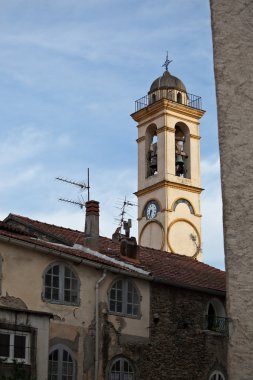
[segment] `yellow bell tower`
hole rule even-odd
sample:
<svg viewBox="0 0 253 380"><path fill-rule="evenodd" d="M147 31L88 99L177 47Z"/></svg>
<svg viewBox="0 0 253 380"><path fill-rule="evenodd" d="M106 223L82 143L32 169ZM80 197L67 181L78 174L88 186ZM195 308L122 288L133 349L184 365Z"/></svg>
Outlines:
<svg viewBox="0 0 253 380"><path fill-rule="evenodd" d="M138 198L138 218L139 240L140 245L194 257L201 261L201 224L200 201L201 188L200 169L200 146L199 121L205 112L201 109L201 98L188 93L182 81L169 73L168 68L169 61L167 56L165 64L166 69L162 76L158 78L153 82L147 95L136 101L136 110L131 116L138 124L138 190L135 194Z"/></svg>

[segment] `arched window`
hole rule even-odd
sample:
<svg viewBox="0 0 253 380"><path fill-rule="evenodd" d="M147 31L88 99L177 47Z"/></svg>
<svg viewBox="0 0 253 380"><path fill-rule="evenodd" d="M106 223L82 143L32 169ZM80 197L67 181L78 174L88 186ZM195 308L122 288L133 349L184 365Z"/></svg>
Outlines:
<svg viewBox="0 0 253 380"><path fill-rule="evenodd" d="M146 163L147 177L151 176L157 173L158 169L158 156L157 135L157 128L155 125L151 125L147 128L145 137L146 145L146 149L145 147L146 153Z"/></svg>
<svg viewBox="0 0 253 380"><path fill-rule="evenodd" d="M73 353L65 346L60 344L55 346L50 350L49 359L48 376L48 380L74 380L75 372L75 365L73 357Z"/></svg>
<svg viewBox="0 0 253 380"><path fill-rule="evenodd" d="M225 376L221 373L223 372L217 371L215 371L210 375L209 380L225 380Z"/></svg>
<svg viewBox="0 0 253 380"><path fill-rule="evenodd" d="M44 291L43 296L44 300L54 303L61 303L75 305L79 304L79 281L76 275L70 267L62 263L58 263L49 266L46 270L44 274Z"/></svg>
<svg viewBox="0 0 253 380"><path fill-rule="evenodd" d="M182 103L182 95L179 91L177 94L177 101L178 103Z"/></svg>
<svg viewBox="0 0 253 380"><path fill-rule="evenodd" d="M133 365L130 362L127 358L123 357L119 357L115 359L114 359L110 368L109 379L110 380L134 380L135 378L135 373Z"/></svg>
<svg viewBox="0 0 253 380"><path fill-rule="evenodd" d="M109 291L109 312L122 315L129 317L138 317L140 312L140 299L138 290L132 281L128 279L122 278L115 281L112 285Z"/></svg>
<svg viewBox="0 0 253 380"><path fill-rule="evenodd" d="M226 313L223 305L222 302L217 299L214 299L209 302L207 309L207 329L213 331L221 333L227 333L228 327L227 319L226 317Z"/></svg>

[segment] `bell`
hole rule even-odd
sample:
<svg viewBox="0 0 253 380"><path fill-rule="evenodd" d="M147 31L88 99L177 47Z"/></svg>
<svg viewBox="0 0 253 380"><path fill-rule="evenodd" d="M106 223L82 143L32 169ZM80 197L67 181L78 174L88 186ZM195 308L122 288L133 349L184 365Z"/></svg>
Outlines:
<svg viewBox="0 0 253 380"><path fill-rule="evenodd" d="M151 155L150 161L150 165L149 163L150 168L157 168L157 155Z"/></svg>
<svg viewBox="0 0 253 380"><path fill-rule="evenodd" d="M184 164L184 162L182 156L183 155L176 155L176 164L180 164L178 165L183 164Z"/></svg>

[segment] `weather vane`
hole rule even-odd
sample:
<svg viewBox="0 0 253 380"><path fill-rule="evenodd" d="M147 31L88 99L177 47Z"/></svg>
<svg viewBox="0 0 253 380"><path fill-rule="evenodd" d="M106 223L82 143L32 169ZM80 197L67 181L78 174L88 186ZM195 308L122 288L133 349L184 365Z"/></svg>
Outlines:
<svg viewBox="0 0 253 380"><path fill-rule="evenodd" d="M171 60L169 60L168 57L168 50L167 52L166 59L163 65L161 66L164 67L165 67L166 71L168 71L168 67L171 62L173 61Z"/></svg>

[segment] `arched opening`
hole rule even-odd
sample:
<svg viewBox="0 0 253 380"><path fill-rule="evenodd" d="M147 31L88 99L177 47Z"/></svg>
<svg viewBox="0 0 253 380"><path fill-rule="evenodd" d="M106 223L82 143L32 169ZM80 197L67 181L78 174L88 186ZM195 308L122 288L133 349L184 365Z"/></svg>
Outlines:
<svg viewBox="0 0 253 380"><path fill-rule="evenodd" d="M177 101L178 103L182 103L182 95L179 91L177 94Z"/></svg>
<svg viewBox="0 0 253 380"><path fill-rule="evenodd" d="M221 333L226 333L227 331L227 322L225 309L221 301L217 299L213 299L208 303L207 310L207 329L213 331Z"/></svg>
<svg viewBox="0 0 253 380"><path fill-rule="evenodd" d="M130 360L125 357L121 356L119 356L113 360L109 370L109 373L108 380L134 380L135 378L135 370L133 365L130 361Z"/></svg>
<svg viewBox="0 0 253 380"><path fill-rule="evenodd" d="M49 352L49 357L48 376L48 380L60 380L64 379L73 380L75 379L75 364L72 351L64 345L59 344L52 347Z"/></svg>
<svg viewBox="0 0 253 380"><path fill-rule="evenodd" d="M157 174L158 170L158 157L157 136L157 129L156 125L151 125L147 128L146 133L146 173L147 177Z"/></svg>
<svg viewBox="0 0 253 380"><path fill-rule="evenodd" d="M152 96L152 102L153 104L156 100L156 94L153 93Z"/></svg>
<svg viewBox="0 0 253 380"><path fill-rule="evenodd" d="M189 129L186 124L180 122L176 124L175 129L175 175L180 177L189 178L191 177L190 168L190 134Z"/></svg>
<svg viewBox="0 0 253 380"><path fill-rule="evenodd" d="M225 377L222 372L218 371L214 371L214 373L213 371L209 378L209 380L225 380Z"/></svg>

